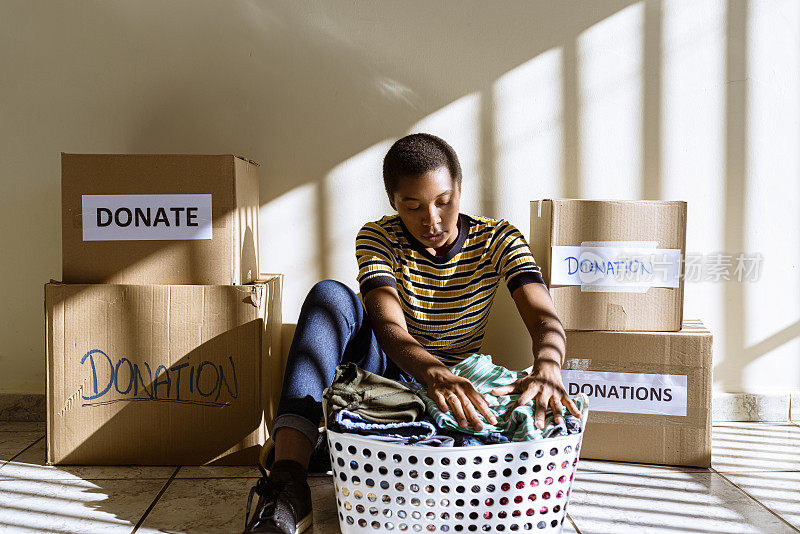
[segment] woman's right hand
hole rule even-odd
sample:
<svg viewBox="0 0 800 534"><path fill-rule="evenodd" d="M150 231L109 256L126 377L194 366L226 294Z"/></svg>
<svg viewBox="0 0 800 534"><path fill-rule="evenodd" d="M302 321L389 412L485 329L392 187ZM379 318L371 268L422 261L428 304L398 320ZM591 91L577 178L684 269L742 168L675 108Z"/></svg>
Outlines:
<svg viewBox="0 0 800 534"><path fill-rule="evenodd" d="M463 428L470 426L477 431L482 430L483 426L477 413L482 414L491 424L496 425L498 421L484 397L468 379L456 375L445 367L438 367L426 373L427 396L434 401L442 412L446 413L451 411L458 424Z"/></svg>

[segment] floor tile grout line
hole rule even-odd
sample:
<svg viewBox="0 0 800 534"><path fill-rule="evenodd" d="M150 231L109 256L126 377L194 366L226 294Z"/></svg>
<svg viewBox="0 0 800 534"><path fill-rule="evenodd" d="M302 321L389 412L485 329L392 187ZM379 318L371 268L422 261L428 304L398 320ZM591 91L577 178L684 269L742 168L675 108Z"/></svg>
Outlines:
<svg viewBox="0 0 800 534"><path fill-rule="evenodd" d="M164 493L168 487L175 478L177 474L180 470L182 466L177 466L175 470L170 477L165 483L154 499L150 505L145 511L142 516L136 524L130 534L135 534L140 527L144 522L146 518L155 506L160 498Z"/></svg>
<svg viewBox="0 0 800 534"><path fill-rule="evenodd" d="M577 534L582 534L580 529L579 529L577 525L570 515L571 514L567 513L566 516L569 521L572 525L575 530L576 530Z"/></svg>
<svg viewBox="0 0 800 534"><path fill-rule="evenodd" d="M46 437L46 434L35 440L7 461L0 465L0 469L1 469L13 461L19 456L29 449L35 445L40 441Z"/></svg>
<svg viewBox="0 0 800 534"><path fill-rule="evenodd" d="M800 529L799 529L790 523L780 515L765 504L738 485L723 474L717 471L712 466L711 470L722 477L729 483L738 489L748 497L753 500L762 507L796 532L800 532Z"/></svg>

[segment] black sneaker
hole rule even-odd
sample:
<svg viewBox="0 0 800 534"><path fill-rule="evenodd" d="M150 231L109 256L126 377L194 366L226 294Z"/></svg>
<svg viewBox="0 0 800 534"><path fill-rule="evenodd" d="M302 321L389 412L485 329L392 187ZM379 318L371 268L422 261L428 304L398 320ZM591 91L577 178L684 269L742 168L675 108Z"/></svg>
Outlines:
<svg viewBox="0 0 800 534"><path fill-rule="evenodd" d="M298 534L308 529L313 523L311 493L304 471L296 462L282 462L268 474L264 468L258 465L263 475L250 491L246 511L245 534L255 533ZM259 495L254 514L249 517L254 493Z"/></svg>

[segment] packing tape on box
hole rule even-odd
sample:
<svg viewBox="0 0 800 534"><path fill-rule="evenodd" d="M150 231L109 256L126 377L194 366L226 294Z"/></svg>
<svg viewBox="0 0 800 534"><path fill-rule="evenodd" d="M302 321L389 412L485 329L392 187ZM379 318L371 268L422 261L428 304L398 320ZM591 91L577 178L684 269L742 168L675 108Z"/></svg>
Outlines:
<svg viewBox="0 0 800 534"><path fill-rule="evenodd" d="M248 295L251 304L256 308L260 308L266 292L266 285L270 282L266 281L259 281L259 285L254 285L246 284L248 285L235 286L238 290Z"/></svg>
<svg viewBox="0 0 800 534"><path fill-rule="evenodd" d="M618 292L645 293L652 287L678 288L682 269L682 254L681 249L658 248L658 241L584 241L578 246L553 246L551 253L551 285L558 286L579 285L582 292Z"/></svg>
<svg viewBox="0 0 800 534"><path fill-rule="evenodd" d="M604 423L658 426L662 425L705 428L708 418L708 407L699 401L689 402L708 393L694 390L703 386L698 383L703 371L699 367L637 363L637 372L630 372L630 365L593 361L589 359L570 359L565 364L562 374L562 380L569 396L574 396L582 392L587 395L592 413L592 422ZM690 381L689 376L698 378Z"/></svg>

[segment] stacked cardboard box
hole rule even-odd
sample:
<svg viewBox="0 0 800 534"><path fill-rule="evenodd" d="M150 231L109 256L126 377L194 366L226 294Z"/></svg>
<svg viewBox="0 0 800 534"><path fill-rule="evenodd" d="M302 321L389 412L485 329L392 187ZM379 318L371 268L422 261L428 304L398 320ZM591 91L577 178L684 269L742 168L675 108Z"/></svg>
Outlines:
<svg viewBox="0 0 800 534"><path fill-rule="evenodd" d="M569 394L587 393L592 413L582 445L582 458L710 467L711 451L712 336L700 321L683 321L683 259L685 252L686 203L682 202L642 201L599 201L562 199L531 202L531 245L567 334L567 352L562 377Z"/></svg>
<svg viewBox="0 0 800 534"><path fill-rule="evenodd" d="M282 274L258 276L258 183L255 163L229 155L62 155L63 249L63 281L45 284L47 360L47 462L61 464L255 464L279 393Z"/></svg>

